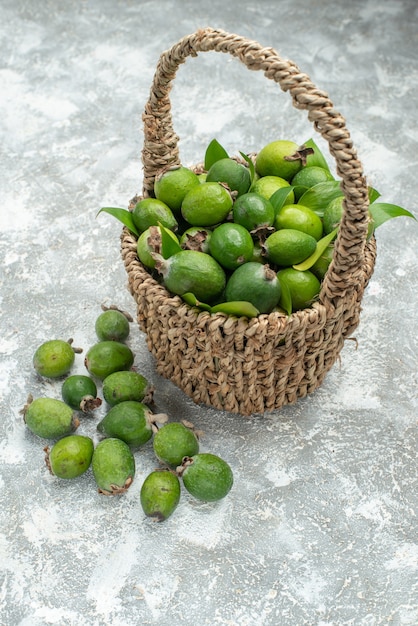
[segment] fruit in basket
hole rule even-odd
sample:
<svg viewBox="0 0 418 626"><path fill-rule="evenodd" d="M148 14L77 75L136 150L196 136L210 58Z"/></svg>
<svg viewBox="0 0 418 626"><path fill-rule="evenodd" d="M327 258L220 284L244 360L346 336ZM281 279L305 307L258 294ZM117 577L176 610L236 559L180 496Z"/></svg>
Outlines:
<svg viewBox="0 0 418 626"><path fill-rule="evenodd" d="M126 443L132 448L137 448L143 445L152 438L152 427L153 421L160 419L163 421L167 419L167 415L154 415L144 403L127 400L119 403L112 407L102 420L97 424L97 431L106 437L114 437L120 439Z"/></svg>
<svg viewBox="0 0 418 626"><path fill-rule="evenodd" d="M209 244L212 233L212 231L206 228L195 226L186 229L181 236L179 242L182 249L194 250L207 253L209 252Z"/></svg>
<svg viewBox="0 0 418 626"><path fill-rule="evenodd" d="M183 166L178 166L165 171L156 177L154 184L154 193L156 198L166 204L172 210L175 215L179 214L183 200L186 195L192 188L201 184L199 179L193 171Z"/></svg>
<svg viewBox="0 0 418 626"><path fill-rule="evenodd" d="M320 217L312 210L300 204L290 204L284 205L277 212L274 222L274 226L277 230L286 229L290 229L299 230L313 237L318 240L322 237L323 227Z"/></svg>
<svg viewBox="0 0 418 626"><path fill-rule="evenodd" d="M269 200L262 195L254 192L250 192L241 196L234 202L233 209L233 218L234 222L243 226L249 231L254 231L260 228L270 227L274 224L275 214L273 206Z"/></svg>
<svg viewBox="0 0 418 626"><path fill-rule="evenodd" d="M33 364L35 369L39 375L50 378L57 378L63 376L69 372L74 363L75 358L75 354L70 342L59 340L49 340L40 345L35 352L33 358Z"/></svg>
<svg viewBox="0 0 418 626"><path fill-rule="evenodd" d="M56 442L50 450L47 446L44 450L46 454L45 459L46 464L52 474L63 479L73 479L85 473L89 468L91 464L94 449L94 445L91 438L83 435L69 435Z"/></svg>
<svg viewBox="0 0 418 626"><path fill-rule="evenodd" d="M292 312L306 308L311 305L314 300L318 297L321 285L317 277L309 270L299 271L290 267L278 271L278 277L281 283L285 285L287 291L289 292L292 306ZM282 308L287 309L283 305Z"/></svg>
<svg viewBox="0 0 418 626"><path fill-rule="evenodd" d="M137 253L139 259L144 266L150 269L154 269L155 267L156 259L154 255L156 253L162 253L162 245L161 228L158 226L151 226L139 236L137 243ZM168 229L166 231L175 243L178 243L178 239L175 233Z"/></svg>
<svg viewBox="0 0 418 626"><path fill-rule="evenodd" d="M291 179L291 185L294 186L294 190L295 200L298 201L305 191L310 188L319 183L330 181L334 180L334 179L330 171L323 167L317 166L305 166Z"/></svg>
<svg viewBox="0 0 418 626"><path fill-rule="evenodd" d="M96 335L100 341L116 341L123 342L129 336L130 330L129 320L125 314L116 309L107 309L97 317L95 324Z"/></svg>
<svg viewBox="0 0 418 626"><path fill-rule="evenodd" d="M103 341L95 344L91 347L86 354L85 361L85 366L91 375L103 380L115 371L129 370L133 364L134 360L134 356L131 350L126 344L115 341Z"/></svg>
<svg viewBox="0 0 418 626"><path fill-rule="evenodd" d="M142 508L146 516L153 518L156 522L161 522L167 519L174 511L177 507L180 500L181 491L180 482L176 474L168 469L163 470L156 470L150 473L146 478L141 488L140 495L140 500Z"/></svg>
<svg viewBox="0 0 418 626"><path fill-rule="evenodd" d="M199 443L196 435L192 429L180 422L171 422L162 426L154 435L153 444L154 453L160 461L174 468L180 465L184 457L189 456L193 456L199 452Z"/></svg>
<svg viewBox="0 0 418 626"><path fill-rule="evenodd" d="M184 486L189 493L197 499L208 502L220 500L228 494L233 485L233 473L231 468L228 463L218 456L210 453L199 453L191 457L185 457L177 471L182 478Z"/></svg>
<svg viewBox="0 0 418 626"><path fill-rule="evenodd" d="M157 260L156 267L157 271L162 274L164 284L169 291L180 296L186 293L193 293L197 299L203 302L211 302L221 295L225 286L226 279L225 272L216 260L208 254L201 252L190 250L182 250L167 259L161 257Z"/></svg>
<svg viewBox="0 0 418 626"><path fill-rule="evenodd" d="M175 232L178 228L178 223L171 209L163 202L155 198L142 198L135 206L132 212L133 221L140 233L146 230L151 226L157 226L159 223Z"/></svg>
<svg viewBox="0 0 418 626"><path fill-rule="evenodd" d="M217 182L204 182L193 188L189 191L182 202L181 211L183 217L187 222L193 226L213 226L224 221L233 207L233 200L230 193L225 186Z"/></svg>
<svg viewBox="0 0 418 626"><path fill-rule="evenodd" d="M251 189L252 192L257 193L269 200L274 194L277 190L284 188L289 188L289 193L285 201L285 204L292 204L294 201L294 194L293 190L290 190L290 183L283 178L275 176L266 176L258 179L254 184Z"/></svg>
<svg viewBox="0 0 418 626"><path fill-rule="evenodd" d="M104 398L111 407L128 400L139 402L149 402L152 400L153 388L145 377L137 371L118 371L111 374L104 379L102 390Z"/></svg>
<svg viewBox="0 0 418 626"><path fill-rule="evenodd" d="M61 389L62 398L64 402L74 410L80 410L86 413L91 411L100 406L102 403L101 399L97 397L97 387L95 383L90 377L82 375L74 375L68 377L64 382Z"/></svg>
<svg viewBox="0 0 418 626"><path fill-rule="evenodd" d="M290 266L301 262L309 257L316 250L316 239L310 235L298 230L287 228L282 230L278 230L269 235L263 245L264 253L269 261L280 266Z"/></svg>
<svg viewBox="0 0 418 626"><path fill-rule="evenodd" d="M247 262L236 269L232 274L227 282L225 290L225 297L228 302L244 301L249 302L261 313L270 313L279 301L281 293L281 287L275 271L270 268L267 264L263 264L256 262Z"/></svg>
<svg viewBox="0 0 418 626"><path fill-rule="evenodd" d="M238 224L227 222L216 227L213 231L209 245L209 252L218 262L223 267L230 270L235 269L244 263L250 261L253 255L254 247L253 240L249 232L245 227Z"/></svg>
<svg viewBox="0 0 418 626"><path fill-rule="evenodd" d="M339 196L334 199L328 203L324 210L323 217L322 219L323 223L324 233L327 234L331 232L336 226L338 226L341 220L343 212L343 206L344 196Z"/></svg>
<svg viewBox="0 0 418 626"><path fill-rule="evenodd" d="M321 281L323 280L333 257L334 249L334 244L329 244L321 254L314 264L311 266L310 271Z"/></svg>
<svg viewBox="0 0 418 626"><path fill-rule="evenodd" d="M79 421L74 412L67 404L60 400L52 398L38 398L33 401L30 397L22 411L26 425L32 433L40 437L48 439L58 439L75 431L79 425Z"/></svg>
<svg viewBox="0 0 418 626"><path fill-rule="evenodd" d="M259 152L256 158L256 171L261 177L270 176L277 176L289 181L295 176L302 166L302 159L293 157L298 153L299 147L295 142L286 140L275 140L264 146Z"/></svg>
<svg viewBox="0 0 418 626"><path fill-rule="evenodd" d="M216 161L210 168L207 173L206 182L217 182L224 183L230 188L231 192L235 192L234 196L238 197L249 190L251 183L251 177L249 168L228 157Z"/></svg>
<svg viewBox="0 0 418 626"><path fill-rule="evenodd" d="M91 464L93 473L99 492L104 495L116 495L125 493L132 483L135 475L135 460L132 452L128 445L120 439L114 438L109 438L101 441L94 450Z"/></svg>

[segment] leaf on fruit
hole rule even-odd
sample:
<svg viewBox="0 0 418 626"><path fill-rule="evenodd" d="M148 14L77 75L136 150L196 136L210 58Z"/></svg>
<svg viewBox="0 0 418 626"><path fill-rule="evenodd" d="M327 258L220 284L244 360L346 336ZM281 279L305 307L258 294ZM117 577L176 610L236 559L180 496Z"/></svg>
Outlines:
<svg viewBox="0 0 418 626"><path fill-rule="evenodd" d="M251 179L250 189L255 181L256 175L254 164L250 157L244 153L240 151L240 154L245 161L247 162L250 173L250 181Z"/></svg>
<svg viewBox="0 0 418 626"><path fill-rule="evenodd" d="M181 251L182 249L178 241L172 236L172 232L164 226L159 222L158 224L161 234L161 254L164 259L168 259L175 254Z"/></svg>
<svg viewBox="0 0 418 626"><path fill-rule="evenodd" d="M399 206L393 204L383 203L372 203L369 208L371 214L373 219L374 229L375 229L382 224L387 221L394 218L404 216L409 217L416 220L416 217L409 211Z"/></svg>
<svg viewBox="0 0 418 626"><path fill-rule="evenodd" d="M138 237L139 233L133 221L132 214L130 211L121 208L113 207L102 207L96 217L103 212L107 213L114 217L127 227L132 233Z"/></svg>
<svg viewBox="0 0 418 626"><path fill-rule="evenodd" d="M310 139L303 143L304 147L309 147L313 149L314 153L307 156L307 166L316 166L321 167L331 173L329 166L323 154L318 146L311 137Z"/></svg>
<svg viewBox="0 0 418 626"><path fill-rule="evenodd" d="M211 307L207 304L200 302L193 293L189 292L187 292L181 296L184 301L190 306L197 307L210 312L211 311Z"/></svg>
<svg viewBox="0 0 418 626"><path fill-rule="evenodd" d="M294 187L290 185L278 189L270 198L269 201L273 206L276 215L285 203L287 198L294 188Z"/></svg>
<svg viewBox="0 0 418 626"><path fill-rule="evenodd" d="M204 165L205 170L209 170L212 165L219 160L230 157L226 151L220 143L214 138L209 144L205 152Z"/></svg>
<svg viewBox="0 0 418 626"><path fill-rule="evenodd" d="M317 242L317 246L315 252L310 256L302 262L293 266L293 268L300 271L304 271L309 269L313 266L336 236L338 232L338 226L330 233L322 238Z"/></svg>
<svg viewBox="0 0 418 626"><path fill-rule="evenodd" d="M344 195L342 190L340 181L328 181L319 183L310 188L302 195L298 201L298 203L314 211L319 217L323 217L324 210L330 202L336 198Z"/></svg>
<svg viewBox="0 0 418 626"><path fill-rule="evenodd" d="M233 316L238 317L245 317L252 318L258 316L260 312L253 304L247 301L228 301L230 302L221 303L212 307L210 312L214 314L220 312Z"/></svg>

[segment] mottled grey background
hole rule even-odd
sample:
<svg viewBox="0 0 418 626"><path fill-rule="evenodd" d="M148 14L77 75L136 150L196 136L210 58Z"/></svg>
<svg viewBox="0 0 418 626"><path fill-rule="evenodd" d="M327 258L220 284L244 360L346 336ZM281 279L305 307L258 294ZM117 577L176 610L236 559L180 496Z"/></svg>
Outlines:
<svg viewBox="0 0 418 626"><path fill-rule="evenodd" d="M138 368L155 384L158 407L173 419L188 418L205 432L201 448L223 456L232 466L236 483L228 498L216 504L199 504L184 494L179 508L167 522L159 525L144 519L138 500L142 481L155 464L151 446L136 454L138 473L131 490L122 498L99 497L90 472L70 483L51 478L43 462L42 442L26 431L19 412L27 395L60 397L60 384L37 379L31 364L34 349L46 339L71 337L85 350L95 341L94 324L102 303L116 304L135 314L119 252L119 226L109 215L95 216L102 205L124 206L141 188L142 111L160 52L201 26L218 27L253 38L299 64L345 116L370 183L382 193L382 200L402 205L417 214L418 17L416 0L298 0L224 1L44 0L0 0L0 353L0 622L2 626L117 626L202 624L228 626L412 626L418 623L417 594L416 452L417 448L417 271L418 225L405 217L386 224L378 230L378 260L367 292L356 344L350 340L321 388L296 405L262 417L243 418L196 406L172 385L157 376L140 331L133 325L130 341ZM302 142L315 132L277 86L226 56L209 53L187 61L178 74L173 92L173 116L184 164L200 161L207 143L215 136L231 153L256 150L274 138L287 138ZM95 436L95 420L84 419L78 431ZM83 356L78 355L73 373L84 373Z"/></svg>

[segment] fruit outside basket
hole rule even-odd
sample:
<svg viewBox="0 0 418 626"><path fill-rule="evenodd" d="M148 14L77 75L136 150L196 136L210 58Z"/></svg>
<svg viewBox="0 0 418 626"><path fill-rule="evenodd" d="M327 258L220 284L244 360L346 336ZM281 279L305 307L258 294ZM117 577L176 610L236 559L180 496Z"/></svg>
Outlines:
<svg viewBox="0 0 418 626"><path fill-rule="evenodd" d="M177 136L173 130L169 92L178 67L189 57L205 51L229 53L245 64L249 70L262 70L266 77L278 83L283 91L289 92L296 108L305 110L316 131L328 142L330 152L335 160L344 195L344 213L335 245L333 259L322 284L319 299L311 307L288 316L275 312L250 319L228 316L222 313L212 314L187 305L180 297L172 295L148 273L137 257L135 237L124 227L121 238L121 251L128 277L129 288L136 302L139 327L146 333L148 349L155 356L157 372L175 384L197 403L244 415L268 412L294 402L317 389L338 357L346 338L358 327L363 293L374 270L376 247L374 236L367 242L368 214L368 190L365 178L344 119L335 109L327 94L317 88L305 74L291 61L282 59L273 48L264 48L255 41L220 30L205 28L185 37L160 56L144 115L144 143L142 155L144 170L143 197L153 196L154 179L159 172L171 166L180 165Z"/></svg>

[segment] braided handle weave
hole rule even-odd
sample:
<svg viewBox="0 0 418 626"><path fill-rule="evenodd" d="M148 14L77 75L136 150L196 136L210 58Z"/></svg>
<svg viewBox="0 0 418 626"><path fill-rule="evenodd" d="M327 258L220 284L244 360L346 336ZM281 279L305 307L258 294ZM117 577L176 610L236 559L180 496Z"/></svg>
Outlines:
<svg viewBox="0 0 418 626"><path fill-rule="evenodd" d="M296 108L305 110L316 131L321 134L328 143L330 152L334 157L344 196L344 212L335 247L333 260L322 285L320 297L321 302L335 306L335 298L345 295L355 287L362 272L368 224L368 191L365 178L344 119L335 109L327 94L316 87L309 78L291 61L282 59L274 49L263 47L255 41L217 29L205 28L183 38L160 56L143 116L144 126L144 142L142 156L144 172L143 195L147 196L152 193L155 176L163 169L180 163L178 148L178 138L173 129L169 93L178 68L190 56L197 56L198 52L213 51L228 53L237 58L251 70L262 70L266 77L278 83L283 91L288 91Z"/></svg>

